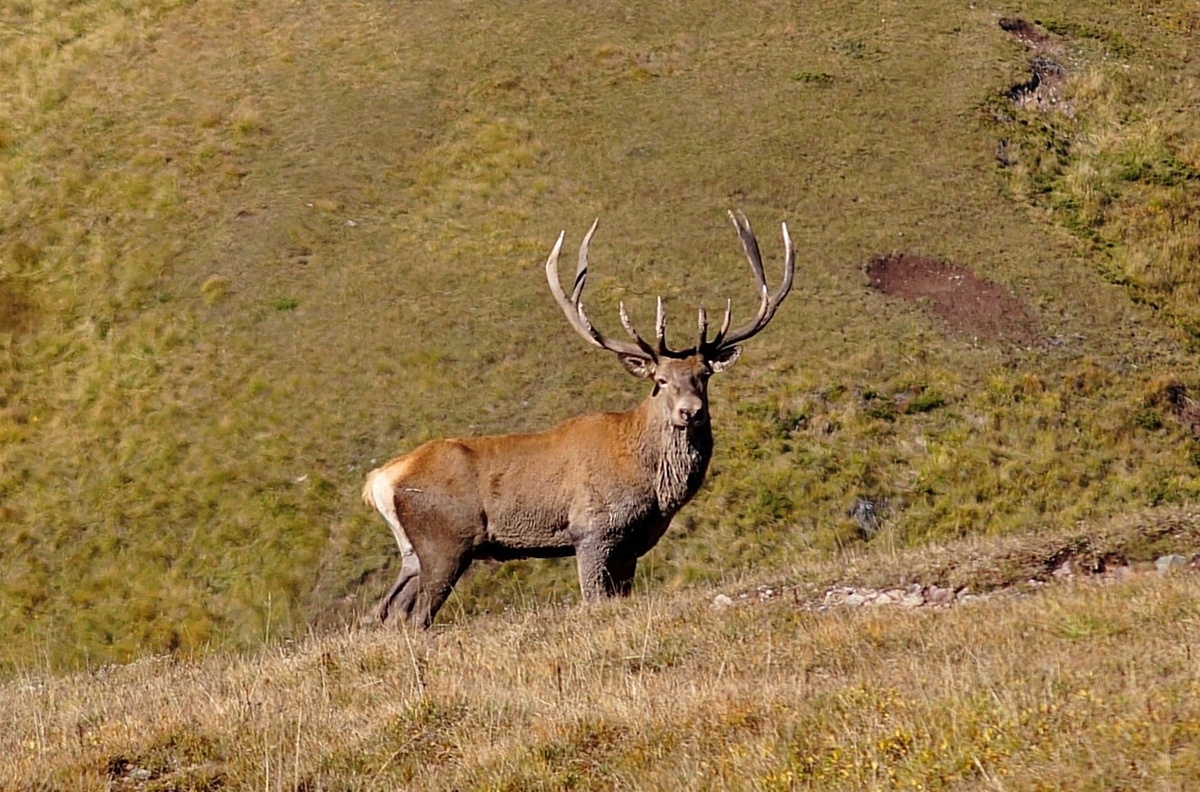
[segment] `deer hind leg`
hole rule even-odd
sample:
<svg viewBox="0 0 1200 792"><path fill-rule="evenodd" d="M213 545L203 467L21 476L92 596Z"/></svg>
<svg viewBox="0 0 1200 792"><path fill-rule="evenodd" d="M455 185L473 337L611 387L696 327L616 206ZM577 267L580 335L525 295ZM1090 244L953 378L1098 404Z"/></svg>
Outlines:
<svg viewBox="0 0 1200 792"><path fill-rule="evenodd" d="M472 558L470 552L463 547L437 547L435 552L426 553L426 561L422 566L419 579L419 587L414 588L414 601L409 605L408 620L413 627L427 628L432 624L438 612L448 597L458 579L471 563Z"/></svg>
<svg viewBox="0 0 1200 792"><path fill-rule="evenodd" d="M394 584L381 600L377 608L376 618L378 622L385 623L392 612L398 608L403 618L408 618L411 612L419 585L420 563L414 551L402 556L401 568Z"/></svg>
<svg viewBox="0 0 1200 792"><path fill-rule="evenodd" d="M419 580L420 562L413 546L400 522L396 507L395 492L392 485L381 475L375 479L371 487L371 499L375 507L388 524L393 534L401 554L401 567L394 584L379 602L376 612L377 622L385 623L393 608L393 604L397 604L406 618L411 612Z"/></svg>

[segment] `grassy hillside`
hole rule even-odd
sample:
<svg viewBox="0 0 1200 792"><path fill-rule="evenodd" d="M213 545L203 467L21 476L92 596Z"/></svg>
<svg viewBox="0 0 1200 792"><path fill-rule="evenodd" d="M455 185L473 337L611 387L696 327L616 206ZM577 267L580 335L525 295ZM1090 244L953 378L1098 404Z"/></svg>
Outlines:
<svg viewBox="0 0 1200 792"><path fill-rule="evenodd" d="M677 327L690 326L695 305L731 297L743 316L755 298L724 209L740 206L754 222L776 278L783 220L799 244L797 286L769 329L712 389L718 446L709 484L642 566L638 590L658 592L860 551L884 555L937 540L1047 531L1152 506L1193 502L1200 451L1185 410L1198 384L1194 362L1198 249L1197 16L1192 4L1024 3L1019 11L1058 38L1073 115L1014 108L1006 92L1029 77L1029 50L997 24L1001 8L960 3L807 5L701 2L651 6L544 3L126 2L49 0L0 8L0 636L3 667L80 665L173 650L184 656L286 638L352 619L381 592L395 554L388 531L357 499L364 472L433 436L535 429L586 410L625 408L643 396L642 386L569 331L546 291L540 266L560 228L574 245L594 216L603 218L593 248L593 317L613 328L620 298L644 325L661 293ZM1026 348L955 333L921 308L869 290L863 264L899 249L958 263L1012 291L1036 318L1040 341ZM443 620L575 600L573 566L546 562L478 569L447 608ZM847 513L860 497L887 504L878 534L865 538Z"/></svg>
<svg viewBox="0 0 1200 792"><path fill-rule="evenodd" d="M192 661L166 656L70 676L27 674L0 686L0 784L10 788L103 790L316 789L511 790L608 789L1015 790L1195 789L1200 780L1199 577L1194 572L1164 577L1134 568L1118 580L1078 580L947 608L837 608L821 613L804 590L715 610L702 587L671 594L652 589L626 601L589 608L536 604L518 613L476 617L467 628L411 635L384 632L332 634L244 657L225 654ZM983 568L1013 565L992 583L1024 583L1031 571L1014 561L1043 561L1043 552L1072 537L1060 534L1052 541L973 541L967 564L961 547L906 551L887 562L869 561L872 573L900 577L958 556L958 580L983 593ZM1098 551L1168 528L1195 541L1200 532L1196 514L1160 513L1105 526ZM842 564L827 561L790 570L807 579L848 575Z"/></svg>

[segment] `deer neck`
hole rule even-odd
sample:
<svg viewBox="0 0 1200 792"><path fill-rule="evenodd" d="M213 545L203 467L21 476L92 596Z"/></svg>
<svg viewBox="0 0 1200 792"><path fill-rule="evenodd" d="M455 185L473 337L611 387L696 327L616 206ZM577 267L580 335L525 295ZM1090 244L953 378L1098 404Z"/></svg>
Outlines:
<svg viewBox="0 0 1200 792"><path fill-rule="evenodd" d="M641 406L644 422L644 433L642 447L643 463L650 469L659 506L663 513L670 516L689 501L702 485L713 450L711 426L708 422L687 428L679 428L673 425L662 406L651 396Z"/></svg>

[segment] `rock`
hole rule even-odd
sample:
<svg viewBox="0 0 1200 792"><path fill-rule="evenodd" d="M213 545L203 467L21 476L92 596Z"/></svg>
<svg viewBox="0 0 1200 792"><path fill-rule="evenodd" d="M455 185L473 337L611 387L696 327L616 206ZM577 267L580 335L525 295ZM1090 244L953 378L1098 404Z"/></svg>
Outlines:
<svg viewBox="0 0 1200 792"><path fill-rule="evenodd" d="M717 594L712 601L712 608L717 609L724 609L730 607L734 604L732 599L728 596L724 594Z"/></svg>
<svg viewBox="0 0 1200 792"><path fill-rule="evenodd" d="M892 605L897 603L904 594L898 590L886 590L879 593L874 600L872 604L879 605Z"/></svg>
<svg viewBox="0 0 1200 792"><path fill-rule="evenodd" d="M932 585L928 587L925 596L926 602L930 605L938 606L952 604L956 593L951 589Z"/></svg>
<svg viewBox="0 0 1200 792"><path fill-rule="evenodd" d="M857 592L853 592L845 596L842 603L851 607L857 607L866 603L868 599L865 595Z"/></svg>
<svg viewBox="0 0 1200 792"><path fill-rule="evenodd" d="M1188 562L1187 557L1177 554L1167 554L1156 559L1155 564L1155 568L1158 573L1163 575L1171 573L1186 566Z"/></svg>
<svg viewBox="0 0 1200 792"><path fill-rule="evenodd" d="M1119 565L1113 567L1108 570L1108 575L1113 579L1119 581L1129 580L1135 577L1137 573L1130 565Z"/></svg>
<svg viewBox="0 0 1200 792"><path fill-rule="evenodd" d="M1059 578L1068 578L1074 576L1075 572L1074 566L1071 559L1067 559L1057 568L1052 571L1052 576Z"/></svg>
<svg viewBox="0 0 1200 792"><path fill-rule="evenodd" d="M898 604L902 607L907 608L914 608L919 607L925 604L925 598L923 594L919 592L911 592L907 593L900 599Z"/></svg>

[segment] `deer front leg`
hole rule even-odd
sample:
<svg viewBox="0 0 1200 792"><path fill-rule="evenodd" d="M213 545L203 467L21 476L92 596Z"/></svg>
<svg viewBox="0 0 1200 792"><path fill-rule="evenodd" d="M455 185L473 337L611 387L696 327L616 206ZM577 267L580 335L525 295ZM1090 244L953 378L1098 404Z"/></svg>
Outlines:
<svg viewBox="0 0 1200 792"><path fill-rule="evenodd" d="M622 557L610 556L607 568L607 575L606 580L610 587L609 596L629 596L632 591L632 586L637 564L637 558L632 556L628 557Z"/></svg>
<svg viewBox="0 0 1200 792"><path fill-rule="evenodd" d="M633 578L637 561L636 557L627 557L616 555L610 547L593 543L585 543L577 547L576 553L582 600L589 603L616 596L626 596L631 592Z"/></svg>

